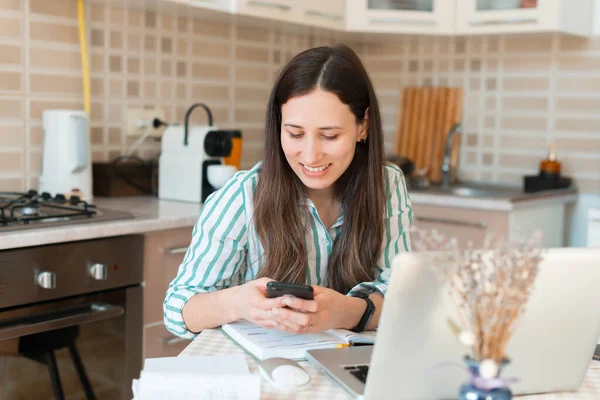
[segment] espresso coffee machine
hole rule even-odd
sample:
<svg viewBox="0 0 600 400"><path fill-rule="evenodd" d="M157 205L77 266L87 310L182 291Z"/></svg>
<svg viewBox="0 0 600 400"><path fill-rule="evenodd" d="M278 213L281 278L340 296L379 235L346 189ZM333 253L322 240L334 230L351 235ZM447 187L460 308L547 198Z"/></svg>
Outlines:
<svg viewBox="0 0 600 400"><path fill-rule="evenodd" d="M222 186L238 169L234 166L224 164L224 158L231 156L233 138L242 136L239 130L222 130L212 125L212 114L206 105L199 103L194 105L187 111L184 125L177 124L169 126L163 133L161 144L161 153L159 161L159 199L203 203L209 195ZM208 126L189 126L189 116L193 109L199 106L203 107L208 115Z"/></svg>

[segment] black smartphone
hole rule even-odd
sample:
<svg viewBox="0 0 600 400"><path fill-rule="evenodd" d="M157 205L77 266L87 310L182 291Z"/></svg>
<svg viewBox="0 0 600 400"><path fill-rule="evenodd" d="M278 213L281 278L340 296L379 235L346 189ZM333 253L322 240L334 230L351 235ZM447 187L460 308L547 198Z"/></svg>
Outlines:
<svg viewBox="0 0 600 400"><path fill-rule="evenodd" d="M312 287L307 285L272 281L267 283L266 287L267 289L267 298L274 298L279 297L285 295L290 295L299 298L309 300L314 300L314 292Z"/></svg>

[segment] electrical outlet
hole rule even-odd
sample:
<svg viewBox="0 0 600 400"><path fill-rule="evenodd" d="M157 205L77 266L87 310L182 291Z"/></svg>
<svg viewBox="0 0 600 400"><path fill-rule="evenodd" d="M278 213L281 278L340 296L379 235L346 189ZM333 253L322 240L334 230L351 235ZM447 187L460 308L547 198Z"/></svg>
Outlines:
<svg viewBox="0 0 600 400"><path fill-rule="evenodd" d="M126 134L127 136L138 137L142 136L146 132L146 128L151 130L147 137L160 138L165 128L162 126L156 129L151 125L154 118L158 118L164 121L165 119L165 112L161 109L158 108L154 109L127 109L127 129ZM141 121L148 121L149 127L137 125Z"/></svg>

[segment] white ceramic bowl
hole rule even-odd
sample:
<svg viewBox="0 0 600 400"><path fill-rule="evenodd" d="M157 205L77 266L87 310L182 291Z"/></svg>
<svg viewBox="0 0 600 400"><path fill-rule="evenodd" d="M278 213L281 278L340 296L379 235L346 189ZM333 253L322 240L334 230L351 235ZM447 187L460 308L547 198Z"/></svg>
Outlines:
<svg viewBox="0 0 600 400"><path fill-rule="evenodd" d="M207 177L208 181L215 189L219 189L224 186L227 181L237 172L237 167L230 165L217 164L213 165L209 165L207 168Z"/></svg>

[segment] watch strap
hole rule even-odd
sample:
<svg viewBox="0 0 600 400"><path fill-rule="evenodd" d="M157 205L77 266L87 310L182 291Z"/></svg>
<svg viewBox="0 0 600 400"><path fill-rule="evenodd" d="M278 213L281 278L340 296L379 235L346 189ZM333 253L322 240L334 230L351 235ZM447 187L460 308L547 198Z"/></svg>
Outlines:
<svg viewBox="0 0 600 400"><path fill-rule="evenodd" d="M363 332L367 327L375 311L375 306L372 300L367 296L356 296L366 300L367 306L357 326L350 330L356 332Z"/></svg>

